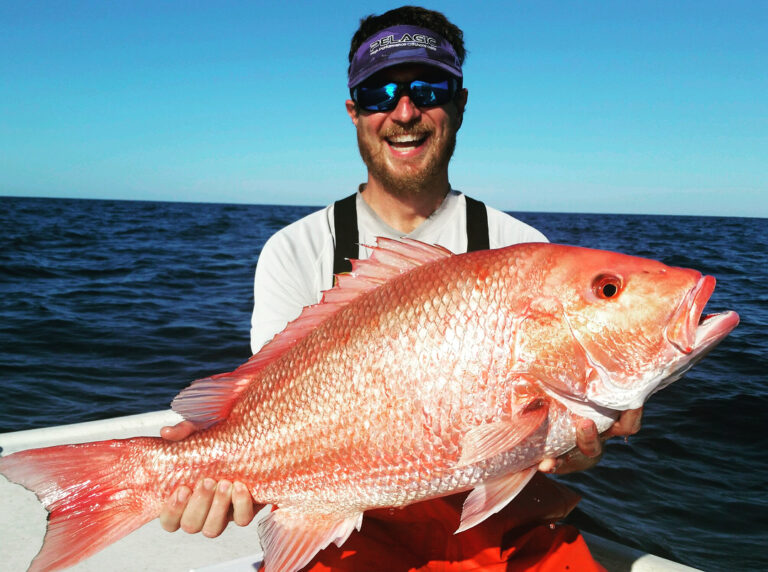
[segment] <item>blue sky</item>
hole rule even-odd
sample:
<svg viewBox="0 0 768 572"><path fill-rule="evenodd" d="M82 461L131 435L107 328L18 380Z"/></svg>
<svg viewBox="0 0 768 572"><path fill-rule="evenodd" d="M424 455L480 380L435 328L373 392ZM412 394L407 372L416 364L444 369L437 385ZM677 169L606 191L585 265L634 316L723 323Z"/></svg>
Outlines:
<svg viewBox="0 0 768 572"><path fill-rule="evenodd" d="M353 191L366 175L345 109L347 46L361 16L398 6L390 2L105 2L48 2L5 0L0 7L0 195L322 205ZM469 54L464 70L470 100L450 173L453 186L504 210L754 216L768 217L768 2L629 2L462 2L423 4L442 11L464 31Z"/></svg>

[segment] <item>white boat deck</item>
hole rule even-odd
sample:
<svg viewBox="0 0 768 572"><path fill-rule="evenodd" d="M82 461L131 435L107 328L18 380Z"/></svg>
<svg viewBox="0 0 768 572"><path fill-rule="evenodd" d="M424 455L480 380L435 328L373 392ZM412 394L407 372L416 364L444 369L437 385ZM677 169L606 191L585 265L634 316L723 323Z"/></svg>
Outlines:
<svg viewBox="0 0 768 572"><path fill-rule="evenodd" d="M79 572L125 571L182 572L193 570L200 572L253 572L261 563L261 550L255 526L241 527L231 525L217 539L208 539L200 534L192 535L181 532L169 534L155 520L70 569ZM0 572L24 572L40 548L46 527L46 512L32 493L0 476ZM3 455L26 449L62 444L146 435L158 436L160 427L177 423L181 418L170 410L99 421L0 434L0 445ZM626 547L589 534L584 535L594 555L610 572L682 572L695 569Z"/></svg>

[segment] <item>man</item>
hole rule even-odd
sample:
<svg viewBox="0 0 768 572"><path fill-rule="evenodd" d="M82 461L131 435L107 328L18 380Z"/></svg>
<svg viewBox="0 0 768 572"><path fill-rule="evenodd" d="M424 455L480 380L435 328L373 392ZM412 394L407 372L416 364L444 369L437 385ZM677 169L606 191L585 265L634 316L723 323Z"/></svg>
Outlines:
<svg viewBox="0 0 768 572"><path fill-rule="evenodd" d="M373 244L377 236L412 238L441 245L455 252L547 240L540 232L507 215L471 199L450 187L448 169L469 94L463 86L462 66L465 54L461 31L439 13L413 7L404 7L363 19L351 42L349 74L350 99L346 101L347 112L356 128L359 150L369 174L357 193L280 230L265 245L256 268L251 341L254 353L306 306L319 302L322 291L332 287L334 273L346 271L346 258L366 258L369 253L363 244ZM397 564L408 569L422 562L463 562L487 568L503 565L510 552L500 550L503 532L511 527L555 520L566 515L578 499L541 475L489 524L453 537L454 525L446 524L448 535L434 531L436 521L445 524L459 517L462 495L420 503L398 513L396 525L376 516L340 550L351 546L358 554L357 567L371 567L390 547L412 544L412 555ZM243 485L204 478L193 491L181 486L169 499L160 518L165 529L219 535L231 518L240 526L254 518L253 501ZM601 442L592 421L585 421L577 428L580 453L566 459L542 461L539 470L567 472L593 464L601 452ZM639 429L641 411L625 413L607 436L632 434ZM189 422L162 430L165 438L182 439L195 429ZM341 559L331 555L317 569L342 569ZM546 550L553 541L545 539Z"/></svg>

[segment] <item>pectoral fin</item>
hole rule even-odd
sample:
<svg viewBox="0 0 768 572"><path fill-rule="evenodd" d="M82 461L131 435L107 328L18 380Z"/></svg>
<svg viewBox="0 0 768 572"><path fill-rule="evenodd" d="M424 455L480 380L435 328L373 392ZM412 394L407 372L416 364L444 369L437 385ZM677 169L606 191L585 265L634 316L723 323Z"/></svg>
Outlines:
<svg viewBox="0 0 768 572"><path fill-rule="evenodd" d="M547 422L548 414L548 408L543 401L537 400L529 404L509 420L483 424L473 428L464 435L461 441L461 455L459 459L459 466L465 466L488 459L512 449L533 434Z"/></svg>
<svg viewBox="0 0 768 572"><path fill-rule="evenodd" d="M359 530L362 522L363 512L343 515L335 514L307 514L291 507L275 509L259 525L259 535L263 551L266 572L282 571L291 572L303 568L318 552L333 542L339 547L345 542L354 529Z"/></svg>
<svg viewBox="0 0 768 572"><path fill-rule="evenodd" d="M462 532L478 524L507 505L525 486L536 472L536 468L532 467L519 472L504 475L488 481L477 487L469 494L464 503L460 525L456 533Z"/></svg>

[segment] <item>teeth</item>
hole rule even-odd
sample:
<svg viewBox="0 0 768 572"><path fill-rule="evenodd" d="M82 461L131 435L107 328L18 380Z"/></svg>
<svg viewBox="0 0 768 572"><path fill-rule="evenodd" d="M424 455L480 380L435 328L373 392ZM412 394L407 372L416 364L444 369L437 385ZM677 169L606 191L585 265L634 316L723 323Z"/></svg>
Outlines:
<svg viewBox="0 0 768 572"><path fill-rule="evenodd" d="M422 140L422 137L418 137L406 135L398 136L389 137L388 140L392 143L398 144L415 145Z"/></svg>

